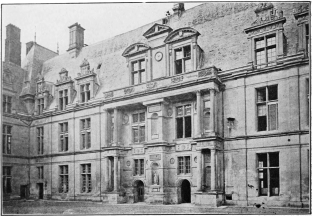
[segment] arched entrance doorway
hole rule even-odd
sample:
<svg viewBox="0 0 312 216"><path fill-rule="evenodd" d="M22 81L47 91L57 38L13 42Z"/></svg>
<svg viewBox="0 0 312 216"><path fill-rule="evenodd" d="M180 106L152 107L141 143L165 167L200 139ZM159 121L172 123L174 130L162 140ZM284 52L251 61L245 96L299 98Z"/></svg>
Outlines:
<svg viewBox="0 0 312 216"><path fill-rule="evenodd" d="M140 180L139 180L135 182L134 193L134 202L144 202L144 183Z"/></svg>
<svg viewBox="0 0 312 216"><path fill-rule="evenodd" d="M183 180L181 184L181 203L190 203L191 201L191 186L189 181L187 180Z"/></svg>

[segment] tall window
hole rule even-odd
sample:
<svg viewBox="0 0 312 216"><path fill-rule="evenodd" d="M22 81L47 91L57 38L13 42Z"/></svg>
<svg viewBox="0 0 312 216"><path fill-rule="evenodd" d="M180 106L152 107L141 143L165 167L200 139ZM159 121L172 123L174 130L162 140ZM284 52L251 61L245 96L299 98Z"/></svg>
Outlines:
<svg viewBox="0 0 312 216"><path fill-rule="evenodd" d="M89 118L85 119L82 119L81 122L81 149L89 149L91 146L91 129L90 127L91 119Z"/></svg>
<svg viewBox="0 0 312 216"><path fill-rule="evenodd" d="M134 171L134 175L144 175L144 159L135 159L134 162L135 167Z"/></svg>
<svg viewBox="0 0 312 216"><path fill-rule="evenodd" d="M12 98L11 96L3 95L3 112L7 113L11 113L12 109L11 111L12 107Z"/></svg>
<svg viewBox="0 0 312 216"><path fill-rule="evenodd" d="M305 24L305 34L306 48L306 52L309 57L309 52L310 44L309 46L310 41L309 43L309 36L310 38L309 34L310 34L309 28L309 24Z"/></svg>
<svg viewBox="0 0 312 216"><path fill-rule="evenodd" d="M83 193L87 193L91 192L92 188L91 179L91 164L82 164L81 167L81 192Z"/></svg>
<svg viewBox="0 0 312 216"><path fill-rule="evenodd" d="M277 152L272 152L270 153L264 153L258 154L258 164L257 171L258 169L259 186L260 190L259 191L259 195L262 196L278 196L279 194L279 153Z"/></svg>
<svg viewBox="0 0 312 216"><path fill-rule="evenodd" d="M68 151L68 122L64 122L66 123L61 123L59 124L60 130L60 146L59 150L63 152L64 151Z"/></svg>
<svg viewBox="0 0 312 216"><path fill-rule="evenodd" d="M38 175L38 179L44 179L44 167L43 166L39 166L38 168L37 166Z"/></svg>
<svg viewBox="0 0 312 216"><path fill-rule="evenodd" d="M11 167L7 166L3 166L3 193L11 193L12 191L12 182L11 182L12 180Z"/></svg>
<svg viewBox="0 0 312 216"><path fill-rule="evenodd" d="M184 138L191 137L192 135L191 110L191 105L183 105L185 106L180 106L176 108L176 114L177 112L176 119L177 137L178 138Z"/></svg>
<svg viewBox="0 0 312 216"><path fill-rule="evenodd" d="M273 35L271 35L262 37L255 39L255 48L256 62L257 68L262 68L267 66L276 65L276 38L275 34Z"/></svg>
<svg viewBox="0 0 312 216"><path fill-rule="evenodd" d="M62 193L67 193L69 189L69 185L68 180L69 179L68 174L69 176L68 171L68 165L62 165L60 166L59 167L59 192Z"/></svg>
<svg viewBox="0 0 312 216"><path fill-rule="evenodd" d="M132 126L133 136L133 142L136 143L144 142L145 140L145 112L141 112L143 113L137 113L132 115L133 122Z"/></svg>
<svg viewBox="0 0 312 216"><path fill-rule="evenodd" d="M43 127L39 127L35 128L37 129L37 154L39 154L39 155L44 153L44 132Z"/></svg>
<svg viewBox="0 0 312 216"><path fill-rule="evenodd" d="M90 83L86 83L88 84L84 84L80 86L81 102L86 102L90 100Z"/></svg>
<svg viewBox="0 0 312 216"><path fill-rule="evenodd" d="M275 85L274 86L270 86L262 88L257 89L257 106L258 126L258 131L275 130L279 129L278 128L278 87L279 86Z"/></svg>
<svg viewBox="0 0 312 216"><path fill-rule="evenodd" d="M44 98L41 98L37 99L38 104L37 107L38 109L37 108L38 112L38 116L39 115L43 114L44 104Z"/></svg>
<svg viewBox="0 0 312 216"><path fill-rule="evenodd" d="M12 131L12 126L7 125L3 125L3 139L2 143L3 147L3 154L11 154L11 147Z"/></svg>
<svg viewBox="0 0 312 216"><path fill-rule="evenodd" d="M66 107L67 104L68 106L68 90L66 89L64 90L59 91L59 106L60 110L64 110Z"/></svg>
<svg viewBox="0 0 312 216"><path fill-rule="evenodd" d="M189 45L174 50L175 56L175 73L178 74L179 74L191 71L192 70L191 63L191 46Z"/></svg>
<svg viewBox="0 0 312 216"><path fill-rule="evenodd" d="M309 87L310 83L309 85L309 79L306 79L306 88L307 102L307 124L309 124L310 116L310 112L309 103L310 105L309 100Z"/></svg>
<svg viewBox="0 0 312 216"><path fill-rule="evenodd" d="M178 157L178 174L186 174L190 173L190 156L185 156L181 157Z"/></svg>
<svg viewBox="0 0 312 216"><path fill-rule="evenodd" d="M146 82L145 62L145 61L144 59L142 60L135 61L131 63L131 71L132 81L132 85L136 85L137 84Z"/></svg>

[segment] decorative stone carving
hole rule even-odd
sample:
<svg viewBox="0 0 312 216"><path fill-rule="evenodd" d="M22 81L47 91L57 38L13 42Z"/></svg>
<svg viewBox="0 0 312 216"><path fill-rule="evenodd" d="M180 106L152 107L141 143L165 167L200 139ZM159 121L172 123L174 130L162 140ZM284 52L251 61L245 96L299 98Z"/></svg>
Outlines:
<svg viewBox="0 0 312 216"><path fill-rule="evenodd" d="M167 114L170 118L172 116L173 112L172 108L168 108L167 110Z"/></svg>
<svg viewBox="0 0 312 216"><path fill-rule="evenodd" d="M132 150L132 154L136 155L139 154L144 154L145 152L143 147L136 147L138 148L133 148Z"/></svg>
<svg viewBox="0 0 312 216"><path fill-rule="evenodd" d="M172 30L169 26L156 23L153 26L147 30L143 35L147 39L166 32L171 32Z"/></svg>
<svg viewBox="0 0 312 216"><path fill-rule="evenodd" d="M171 78L171 83L177 83L183 81L183 76L177 76L179 77L175 77Z"/></svg>
<svg viewBox="0 0 312 216"><path fill-rule="evenodd" d="M123 57L128 57L139 53L144 52L150 49L150 48L147 44L141 43L136 43L134 44L133 44L127 47L123 53L122 54Z"/></svg>
<svg viewBox="0 0 312 216"><path fill-rule="evenodd" d="M127 161L126 164L128 166L130 166L131 162L129 161Z"/></svg>
<svg viewBox="0 0 312 216"><path fill-rule="evenodd" d="M129 116L126 114L124 114L122 118L122 124L127 124L129 121Z"/></svg>
<svg viewBox="0 0 312 216"><path fill-rule="evenodd" d="M105 99L112 98L114 96L114 92L113 91L111 92L104 92L104 97Z"/></svg>
<svg viewBox="0 0 312 216"><path fill-rule="evenodd" d="M173 158L170 159L170 164L174 164L175 163L175 159Z"/></svg>
<svg viewBox="0 0 312 216"><path fill-rule="evenodd" d="M200 35L200 33L196 30L192 28L188 27L184 27L173 31L173 32L170 33L164 41L166 43L170 43L176 41L185 39L191 37Z"/></svg>
<svg viewBox="0 0 312 216"><path fill-rule="evenodd" d="M194 157L194 162L197 163L197 156Z"/></svg>
<svg viewBox="0 0 312 216"><path fill-rule="evenodd" d="M191 144L187 143L188 144L182 144L176 145L176 151L187 151L191 150Z"/></svg>
<svg viewBox="0 0 312 216"><path fill-rule="evenodd" d="M204 70L198 72L198 78L203 77L209 76L214 74L215 70L214 72L214 68L208 68Z"/></svg>
<svg viewBox="0 0 312 216"><path fill-rule="evenodd" d="M134 92L134 87L132 87L124 89L124 94L126 95L130 94Z"/></svg>
<svg viewBox="0 0 312 216"><path fill-rule="evenodd" d="M157 87L157 82L150 82L146 84L146 88L148 89L152 89Z"/></svg>
<svg viewBox="0 0 312 216"><path fill-rule="evenodd" d="M155 170L153 176L153 181L154 185L159 185L159 178L157 170Z"/></svg>
<svg viewBox="0 0 312 216"><path fill-rule="evenodd" d="M255 8L255 13L258 13L263 11L266 10L270 9L274 7L272 3L259 3L256 9Z"/></svg>

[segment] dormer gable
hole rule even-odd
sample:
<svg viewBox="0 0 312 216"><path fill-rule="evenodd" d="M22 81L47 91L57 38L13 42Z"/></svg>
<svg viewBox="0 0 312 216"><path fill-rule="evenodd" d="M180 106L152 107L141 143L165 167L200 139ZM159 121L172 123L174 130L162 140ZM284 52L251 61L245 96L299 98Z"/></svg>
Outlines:
<svg viewBox="0 0 312 216"><path fill-rule="evenodd" d="M133 55L139 54L146 51L150 49L150 46L146 45L148 44L140 43L136 43L134 44L133 44L127 47L123 53L122 54L123 57L129 57Z"/></svg>
<svg viewBox="0 0 312 216"><path fill-rule="evenodd" d="M144 37L148 39L153 37L167 32L171 32L172 30L169 26L156 23L146 31L143 35Z"/></svg>
<svg viewBox="0 0 312 216"><path fill-rule="evenodd" d="M188 27L184 27L175 30L168 35L164 41L165 43L169 43L177 41L184 40L191 37L195 36L199 36L201 34L198 31L192 28Z"/></svg>

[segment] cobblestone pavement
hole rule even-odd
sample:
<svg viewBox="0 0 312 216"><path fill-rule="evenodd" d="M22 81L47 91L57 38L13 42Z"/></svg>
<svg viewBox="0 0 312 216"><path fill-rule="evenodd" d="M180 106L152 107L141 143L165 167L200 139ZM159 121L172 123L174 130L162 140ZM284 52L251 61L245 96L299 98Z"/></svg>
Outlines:
<svg viewBox="0 0 312 216"><path fill-rule="evenodd" d="M147 214L256 214L287 215L309 214L309 209L303 208L270 208L244 207L222 206L217 208L201 207L190 204L168 205L151 205L143 203L129 204L117 204L115 205L98 202L76 202L70 201L66 202L62 201L3 201L3 214L76 214Z"/></svg>

